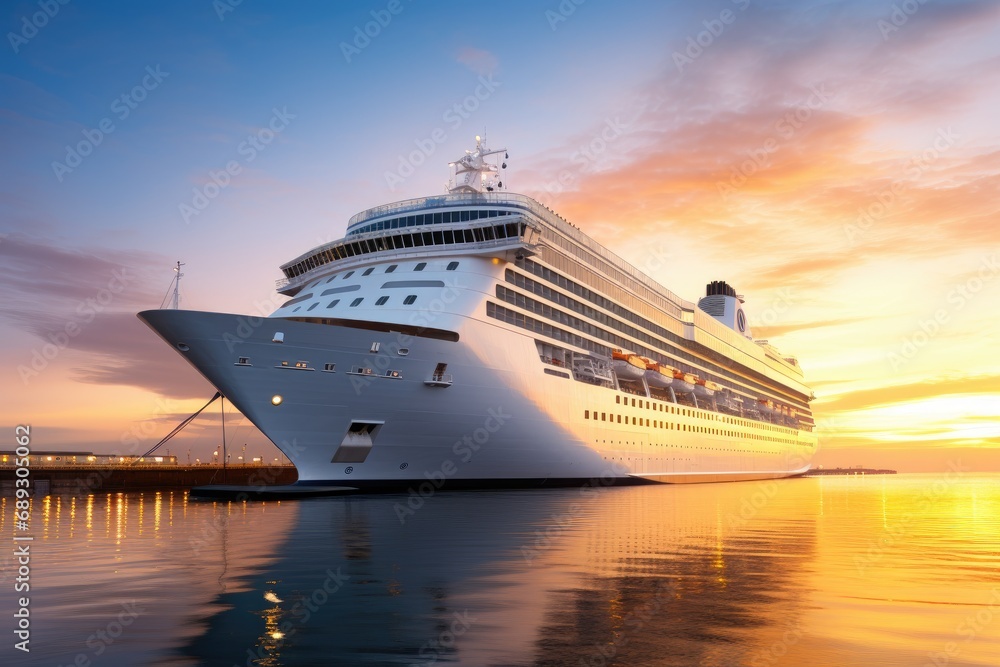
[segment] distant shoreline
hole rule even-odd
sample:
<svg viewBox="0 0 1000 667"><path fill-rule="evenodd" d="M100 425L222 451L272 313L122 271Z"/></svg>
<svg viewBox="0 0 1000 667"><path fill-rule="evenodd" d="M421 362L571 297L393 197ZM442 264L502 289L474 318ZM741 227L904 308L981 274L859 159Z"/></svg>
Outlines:
<svg viewBox="0 0 1000 667"><path fill-rule="evenodd" d="M822 469L814 469L807 472L805 476L842 475L889 475L898 474L896 470L886 469L864 468L826 468Z"/></svg>

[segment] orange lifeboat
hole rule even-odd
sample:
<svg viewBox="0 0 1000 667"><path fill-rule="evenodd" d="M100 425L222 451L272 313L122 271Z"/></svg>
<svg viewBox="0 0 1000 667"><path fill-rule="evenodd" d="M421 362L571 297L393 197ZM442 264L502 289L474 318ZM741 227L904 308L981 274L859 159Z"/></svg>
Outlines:
<svg viewBox="0 0 1000 667"><path fill-rule="evenodd" d="M674 380L672 384L673 387L676 392L685 393L692 393L698 378L693 374L674 369L673 372Z"/></svg>
<svg viewBox="0 0 1000 667"><path fill-rule="evenodd" d="M661 388L665 388L669 386L673 383L675 368L661 364L643 357L642 359L646 365L645 376L647 383L651 386Z"/></svg>
<svg viewBox="0 0 1000 667"><path fill-rule="evenodd" d="M700 378L696 380L695 387L695 391L696 395L704 397L710 397L714 395L716 391L722 390L722 386L710 380L700 379Z"/></svg>
<svg viewBox="0 0 1000 667"><path fill-rule="evenodd" d="M612 367L620 381L636 381L642 378L646 370L646 363L637 355L618 349L612 350Z"/></svg>

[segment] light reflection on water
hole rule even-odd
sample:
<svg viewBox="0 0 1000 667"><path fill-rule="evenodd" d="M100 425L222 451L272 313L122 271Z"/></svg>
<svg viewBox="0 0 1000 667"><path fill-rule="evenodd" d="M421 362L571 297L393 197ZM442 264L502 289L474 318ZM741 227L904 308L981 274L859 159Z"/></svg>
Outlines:
<svg viewBox="0 0 1000 667"><path fill-rule="evenodd" d="M31 586L32 653L13 652L11 640L0 649L3 664L70 664L81 655L93 665L228 665L377 664L787 666L896 665L1000 665L1000 476L901 475L863 478L816 478L756 483L437 494L410 514L406 495L366 496L277 503L200 503L170 492L34 500ZM0 506L0 534L13 534L11 499ZM17 569L6 558L0 585L10 592ZM0 595L0 618L12 619L13 594Z"/></svg>

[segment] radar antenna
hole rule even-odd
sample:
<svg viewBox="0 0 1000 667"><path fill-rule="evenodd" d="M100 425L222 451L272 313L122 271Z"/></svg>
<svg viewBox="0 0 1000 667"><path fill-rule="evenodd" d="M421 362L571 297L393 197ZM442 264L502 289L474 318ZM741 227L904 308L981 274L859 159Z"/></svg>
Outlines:
<svg viewBox="0 0 1000 667"><path fill-rule="evenodd" d="M476 135L476 149L472 151L466 150L466 155L460 159L448 164L452 171L448 186L448 193L476 193L491 192L505 189L499 173L501 169L506 169L506 161L499 165L486 161L486 157L503 153L507 158L507 149L490 150L484 143L482 138Z"/></svg>

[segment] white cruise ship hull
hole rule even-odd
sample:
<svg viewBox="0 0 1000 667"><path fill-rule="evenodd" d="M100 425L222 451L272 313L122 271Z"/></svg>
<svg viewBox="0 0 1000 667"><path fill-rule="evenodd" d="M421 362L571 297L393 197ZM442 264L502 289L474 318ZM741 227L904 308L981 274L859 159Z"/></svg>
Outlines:
<svg viewBox="0 0 1000 667"><path fill-rule="evenodd" d="M789 429L776 439L773 426L621 392L573 379L539 360L533 337L493 322L469 318L462 321L459 341L366 329L363 320L349 325L179 310L153 310L138 315L216 387L289 458L298 470L300 484L331 484L370 488L402 488L427 482L450 488L511 485L572 485L598 479L619 483L728 481L778 478L806 473L816 444L814 433ZM447 362L447 376L439 377L434 371L441 362Z"/></svg>

